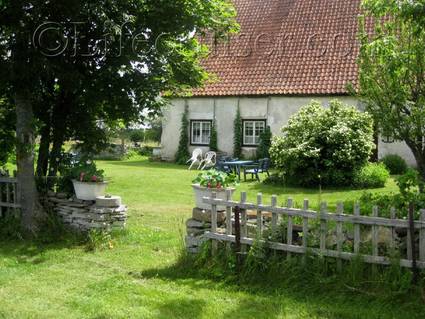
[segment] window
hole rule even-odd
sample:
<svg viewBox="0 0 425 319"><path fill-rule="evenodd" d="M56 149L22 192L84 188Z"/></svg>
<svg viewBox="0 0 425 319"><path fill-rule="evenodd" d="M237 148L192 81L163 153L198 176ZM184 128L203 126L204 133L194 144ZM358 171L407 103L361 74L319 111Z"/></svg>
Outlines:
<svg viewBox="0 0 425 319"><path fill-rule="evenodd" d="M246 146L256 146L259 144L260 140L260 135L265 131L266 125L266 121L264 120L244 120L243 123L243 144Z"/></svg>
<svg viewBox="0 0 425 319"><path fill-rule="evenodd" d="M211 129L212 125L212 121L204 120L192 120L191 123L191 144L194 145L207 145L210 143Z"/></svg>

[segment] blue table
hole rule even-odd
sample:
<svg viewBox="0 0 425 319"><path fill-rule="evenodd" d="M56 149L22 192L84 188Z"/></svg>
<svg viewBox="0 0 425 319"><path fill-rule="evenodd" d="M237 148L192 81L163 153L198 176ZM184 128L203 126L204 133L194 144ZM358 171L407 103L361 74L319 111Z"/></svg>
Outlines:
<svg viewBox="0 0 425 319"><path fill-rule="evenodd" d="M241 176L241 168L244 166L251 165L255 163L254 161L244 160L246 161L240 160L237 161L230 161L222 162L221 164L228 167L233 170L238 177L238 178L240 182Z"/></svg>

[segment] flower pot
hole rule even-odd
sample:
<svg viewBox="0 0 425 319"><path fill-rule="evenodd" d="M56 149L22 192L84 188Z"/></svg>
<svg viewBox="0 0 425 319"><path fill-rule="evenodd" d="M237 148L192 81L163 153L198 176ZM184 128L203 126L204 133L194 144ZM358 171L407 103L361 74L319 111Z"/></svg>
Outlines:
<svg viewBox="0 0 425 319"><path fill-rule="evenodd" d="M107 182L101 182L97 183L93 182L82 182L75 180L73 180L73 184L75 192L76 197L81 200L85 200L92 201L96 200L96 198L100 196L104 196L107 184Z"/></svg>
<svg viewBox="0 0 425 319"><path fill-rule="evenodd" d="M197 184L193 184L192 187L194 192L195 198L196 207L202 209L207 210L211 210L211 206L212 205L203 203L203 197L207 197L211 198L214 191L217 195L217 199L227 200L226 199L226 190L229 189L232 193L232 195L235 191L235 188L228 188L214 189L201 186ZM226 207L224 206L217 206L217 210L222 211L226 209Z"/></svg>

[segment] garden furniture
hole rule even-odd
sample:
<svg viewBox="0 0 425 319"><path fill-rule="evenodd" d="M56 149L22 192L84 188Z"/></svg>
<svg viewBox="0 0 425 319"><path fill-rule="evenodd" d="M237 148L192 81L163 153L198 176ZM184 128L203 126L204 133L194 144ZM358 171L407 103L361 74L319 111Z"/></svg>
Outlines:
<svg viewBox="0 0 425 319"><path fill-rule="evenodd" d="M241 168L245 166L254 164L254 161L246 160L235 160L231 161L222 162L221 165L227 166L237 175L239 180L240 180L241 176Z"/></svg>
<svg viewBox="0 0 425 319"><path fill-rule="evenodd" d="M189 162L191 163L188 169L191 170L191 169L195 163L200 162L201 162L202 158L202 153L203 155L202 149L198 148L197 148L193 150L192 155L192 157L186 162L189 163Z"/></svg>
<svg viewBox="0 0 425 319"><path fill-rule="evenodd" d="M269 171L270 165L270 159L267 158L259 160L257 164L251 165L246 165L244 168L244 179L246 182L246 176L251 173L252 179L254 179L254 175L259 182L260 180L259 173L266 173L269 177L270 175Z"/></svg>
<svg viewBox="0 0 425 319"><path fill-rule="evenodd" d="M202 170L204 170L206 168L210 168L215 166L216 165L216 161L217 155L215 152L211 151L205 154L205 157L201 162L198 168L202 165Z"/></svg>

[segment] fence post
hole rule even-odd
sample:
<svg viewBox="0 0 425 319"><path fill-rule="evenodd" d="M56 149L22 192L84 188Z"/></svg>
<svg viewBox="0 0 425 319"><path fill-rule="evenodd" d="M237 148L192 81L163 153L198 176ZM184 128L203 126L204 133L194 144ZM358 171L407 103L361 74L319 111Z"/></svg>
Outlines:
<svg viewBox="0 0 425 319"><path fill-rule="evenodd" d="M336 227L337 235L337 247L338 255L339 255L337 259L337 268L338 272L342 272L342 261L340 257L342 251L343 241L343 225L341 221L337 221ZM344 206L342 202L338 202L337 207L337 215L342 215L344 212Z"/></svg>
<svg viewBox="0 0 425 319"><path fill-rule="evenodd" d="M258 237L262 237L263 229L263 223L262 212L258 207L257 214L257 235ZM260 206L262 205L262 195L260 192L257 196L257 205Z"/></svg>
<svg viewBox="0 0 425 319"><path fill-rule="evenodd" d="M288 245L292 245L293 241L293 220L292 216L288 215L287 234L287 243ZM288 198L287 203L287 208L291 209L293 206L293 202L292 198ZM287 259L289 259L291 258L291 254L289 251L287 254Z"/></svg>
<svg viewBox="0 0 425 319"><path fill-rule="evenodd" d="M239 206L234 207L235 223L235 245L236 265L236 266L238 274L240 270L242 265L241 260L241 237L240 220L240 216L241 210Z"/></svg>
<svg viewBox="0 0 425 319"><path fill-rule="evenodd" d="M413 203L409 203L409 226L410 240L411 246L410 244L411 252L412 269L413 273L413 279L412 279L414 284L417 284L419 279L419 274L417 266L417 260L415 251L416 251L415 230L414 209L414 205Z"/></svg>
<svg viewBox="0 0 425 319"><path fill-rule="evenodd" d="M354 223L354 252L355 254L359 254L360 250L360 226L358 223ZM358 202L356 202L354 206L354 216L356 217L360 217L360 206Z"/></svg>
<svg viewBox="0 0 425 319"><path fill-rule="evenodd" d="M425 262L425 210L421 210L420 213L420 221L422 222L422 226L420 230L420 237L419 246L420 255L419 259L421 262Z"/></svg>
<svg viewBox="0 0 425 319"><path fill-rule="evenodd" d="M212 203L211 218L211 232L215 234L216 232L217 234L217 206L215 202L213 205ZM213 240L212 243L212 253L214 256L217 252L218 248L218 244L216 240ZM216 192L213 192L212 194L212 198L214 201L217 197L217 196Z"/></svg>

